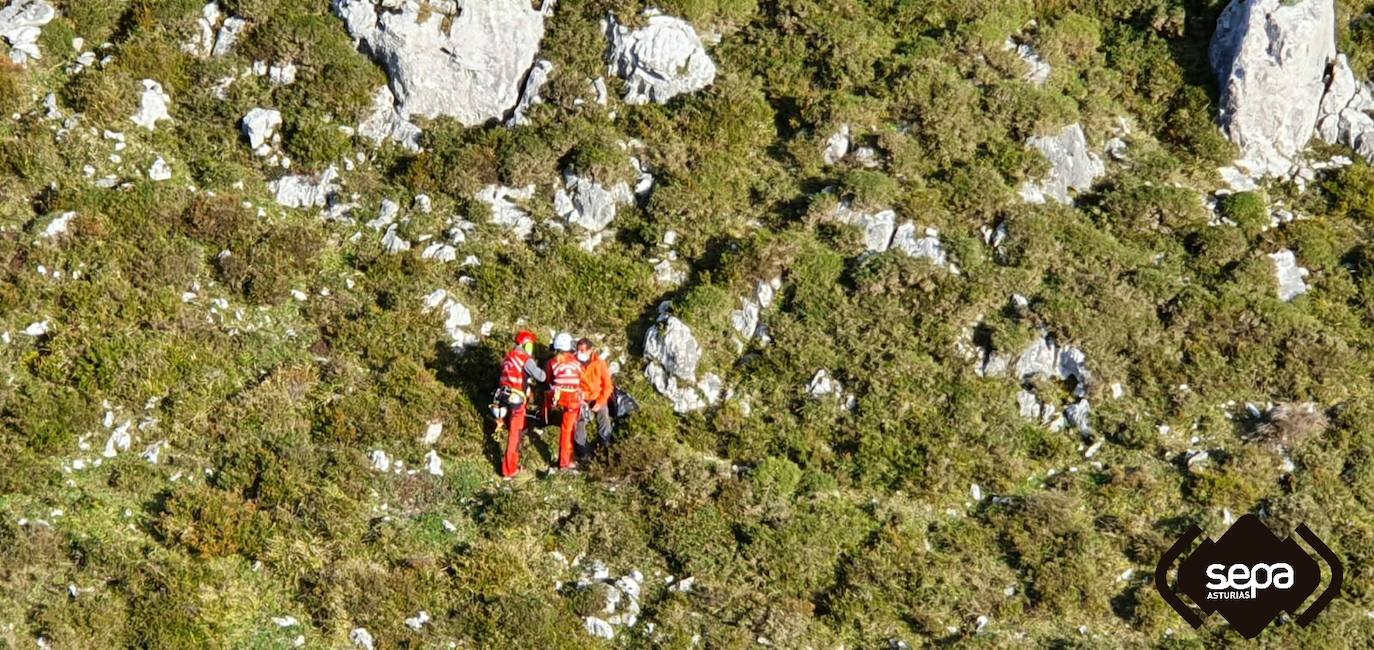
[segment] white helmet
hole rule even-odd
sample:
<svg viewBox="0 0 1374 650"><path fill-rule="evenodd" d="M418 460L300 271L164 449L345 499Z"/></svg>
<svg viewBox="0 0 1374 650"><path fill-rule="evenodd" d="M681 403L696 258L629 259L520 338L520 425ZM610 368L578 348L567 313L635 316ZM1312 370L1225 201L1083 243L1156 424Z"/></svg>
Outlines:
<svg viewBox="0 0 1374 650"><path fill-rule="evenodd" d="M552 346L555 351L563 352L572 351L574 346L573 339L570 333L566 332L562 332L557 334L553 341Z"/></svg>

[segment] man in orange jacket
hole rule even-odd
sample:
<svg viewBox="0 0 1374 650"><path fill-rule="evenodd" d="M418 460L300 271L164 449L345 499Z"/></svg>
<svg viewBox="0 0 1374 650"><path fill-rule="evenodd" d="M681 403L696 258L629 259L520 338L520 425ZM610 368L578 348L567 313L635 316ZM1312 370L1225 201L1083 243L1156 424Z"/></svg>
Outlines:
<svg viewBox="0 0 1374 650"><path fill-rule="evenodd" d="M559 450L559 468L565 470L576 469L577 465L573 457L573 439L583 404L582 381L583 369L575 354L572 336L564 331L554 338L553 348L557 354L548 363L548 374L552 390L551 395L552 405L562 411Z"/></svg>
<svg viewBox="0 0 1374 650"><path fill-rule="evenodd" d="M590 451L586 432L588 420L596 419L599 437L603 445L609 444L613 428L609 405L614 392L613 379L607 363L600 357L592 342L585 337L577 342L577 359L582 365L581 385L586 410L578 422L575 439L578 456L586 456Z"/></svg>
<svg viewBox="0 0 1374 650"><path fill-rule="evenodd" d="M524 429L528 403L529 380L544 382L547 376L532 357L533 347L538 337L530 331L522 330L516 335L514 347L508 352L501 366L500 387L509 420L507 446L501 469L503 478L512 478L519 471L519 450Z"/></svg>

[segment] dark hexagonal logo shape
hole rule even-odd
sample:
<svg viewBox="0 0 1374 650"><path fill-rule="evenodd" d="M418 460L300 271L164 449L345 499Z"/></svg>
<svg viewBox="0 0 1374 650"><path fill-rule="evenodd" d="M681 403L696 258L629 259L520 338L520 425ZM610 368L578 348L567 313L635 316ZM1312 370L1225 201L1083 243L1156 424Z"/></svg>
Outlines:
<svg viewBox="0 0 1374 650"><path fill-rule="evenodd" d="M1316 590L1321 581L1321 566L1292 537L1279 539L1255 515L1247 514L1238 519L1218 541L1206 539L1178 565L1177 591L1187 595L1202 611L1200 616L1168 586L1167 571L1201 533L1200 527L1192 526L1162 558L1156 572L1156 586L1166 601L1196 629L1210 613L1217 612L1244 638L1253 639L1282 613L1297 614L1297 623L1304 626L1310 623L1339 592L1343 575L1342 565L1332 552L1304 523L1296 531L1330 567L1330 583L1312 604L1299 615L1298 610Z"/></svg>

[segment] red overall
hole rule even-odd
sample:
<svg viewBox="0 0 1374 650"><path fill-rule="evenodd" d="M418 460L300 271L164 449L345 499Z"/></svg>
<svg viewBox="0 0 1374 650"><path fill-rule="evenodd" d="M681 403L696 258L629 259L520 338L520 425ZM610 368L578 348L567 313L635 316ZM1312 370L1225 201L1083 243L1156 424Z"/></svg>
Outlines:
<svg viewBox="0 0 1374 650"><path fill-rule="evenodd" d="M583 367L572 352L561 352L550 361L548 372L553 389L553 402L562 412L559 448L559 468L568 469L573 463L573 439L582 404L581 377Z"/></svg>
<svg viewBox="0 0 1374 650"><path fill-rule="evenodd" d="M532 356L517 346L509 352L502 363L500 386L506 389L513 395L519 395L521 404L509 408L508 417L509 421L507 446L502 466L502 476L510 477L518 472L520 444L525 424L528 400L525 372L525 364Z"/></svg>

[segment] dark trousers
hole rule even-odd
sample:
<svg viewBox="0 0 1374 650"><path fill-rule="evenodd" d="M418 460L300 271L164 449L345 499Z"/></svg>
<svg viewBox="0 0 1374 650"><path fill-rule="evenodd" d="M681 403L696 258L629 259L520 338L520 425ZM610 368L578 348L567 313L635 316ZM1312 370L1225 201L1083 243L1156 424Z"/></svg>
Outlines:
<svg viewBox="0 0 1374 650"><path fill-rule="evenodd" d="M590 452L587 436L587 426L590 421L595 420L599 437L603 445L610 444L613 428L613 422L609 412L609 408L603 408L599 411L593 411L589 406L583 409L583 413L577 424L575 439L578 455L583 456Z"/></svg>

